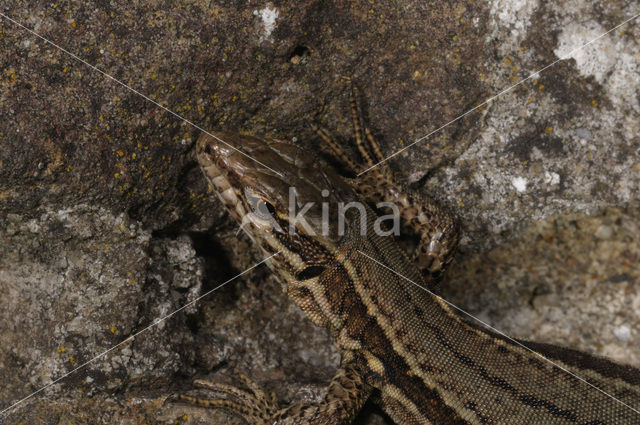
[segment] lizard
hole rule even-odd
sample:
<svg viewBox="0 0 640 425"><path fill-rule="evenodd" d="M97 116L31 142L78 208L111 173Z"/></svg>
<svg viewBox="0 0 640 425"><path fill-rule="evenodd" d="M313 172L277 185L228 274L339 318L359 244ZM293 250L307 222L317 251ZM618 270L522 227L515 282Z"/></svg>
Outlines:
<svg viewBox="0 0 640 425"><path fill-rule="evenodd" d="M272 392L267 392L247 376L241 375L245 388L202 380L193 381L195 386L212 392L211 399L182 394L177 397L188 403L231 411L251 424L288 425L349 425L369 398L396 423L404 425L513 425L524 424L547 425L617 425L640 424L640 370L568 348L509 338L460 315L440 297L425 289L449 263L459 236L455 222L441 207L425 198L405 193L393 183L390 169L385 162L359 179L345 177L315 155L294 142L226 132L201 135L196 144L196 157L206 179L230 213L268 259L267 264L280 280L283 290L314 324L328 329L341 355L341 364L327 390L325 398L317 403L300 403L281 408ZM368 205L377 197L394 203L410 226L422 233L421 244L412 261L393 236L373 228L378 214ZM351 109L359 162L351 159L323 130L315 129L336 157L356 174L384 160L379 146L361 120L353 99ZM290 188L294 188L297 206L305 206L303 221L290 210ZM351 202L365 205L360 209L343 210L340 218L337 205ZM334 224L342 218L345 227L342 234Z"/></svg>

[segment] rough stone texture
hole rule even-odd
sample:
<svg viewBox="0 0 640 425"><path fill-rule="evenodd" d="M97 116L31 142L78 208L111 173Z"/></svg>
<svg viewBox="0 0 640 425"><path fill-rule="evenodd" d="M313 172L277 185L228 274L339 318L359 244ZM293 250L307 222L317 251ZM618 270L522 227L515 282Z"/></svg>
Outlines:
<svg viewBox="0 0 640 425"><path fill-rule="evenodd" d="M478 244L482 238L490 244L502 241L501 233L509 235L514 227L527 225L532 221L568 211L576 211L591 214L608 205L623 205L637 198L640 185L640 124L638 62L639 45L636 20L569 56L573 59L560 62L490 103L479 134L472 145L458 157L452 167L442 169L427 185L447 194L450 201L457 204L467 231L464 243ZM496 59L484 79L492 88L488 93L497 93L558 59L640 11L636 4L621 2L609 2L596 5L573 1L555 5L533 1L500 1L493 4L491 15L493 30L487 37L487 42L496 46Z"/></svg>
<svg viewBox="0 0 640 425"><path fill-rule="evenodd" d="M505 244L454 264L447 278L451 285L442 284L444 297L511 336L566 345L596 354L604 355L623 363L640 365L640 345L634 336L640 328L640 243L640 211L637 205L624 211L616 208L608 208L593 217L576 213L552 217L535 223Z"/></svg>
<svg viewBox="0 0 640 425"><path fill-rule="evenodd" d="M4 423L99 424L239 423L227 414L162 402L170 393L188 390L193 376L233 382L239 370L274 390L282 401L319 399L339 359L326 333L305 320L261 267L217 289L216 287L260 260L207 189L190 153L199 130L1 17L0 36L0 252L0 368L7 384L0 390L0 405L6 407L210 290L216 291L3 415ZM40 2L19 0L0 4L0 11L205 129L228 129L299 140L313 148L318 143L307 123L319 123L347 145L351 136L344 77L352 77L361 89L366 118L386 154L399 150L638 12L637 3L629 1L551 3L528 0L461 1L453 3L411 1L387 6L367 1L239 2L235 1L147 2ZM440 287L447 298L514 336L570 345L639 365L638 207L640 176L639 36L637 19L580 51L390 159L400 181L449 204L462 223L464 238L454 266ZM380 413L372 409L358 420L363 424L386 423Z"/></svg>
<svg viewBox="0 0 640 425"><path fill-rule="evenodd" d="M484 79L491 88L488 93L497 93L533 74L529 80L489 103L477 139L449 166L441 168L426 182L427 190L444 194L461 218L464 234L458 257L445 281L440 286L447 297L512 336L573 346L592 353L606 355L626 363L640 365L638 338L640 270L637 259L638 203L640 196L640 98L638 18L580 50L575 49L640 12L639 6L632 2L550 2L500 0L491 3L488 45L495 46L495 59ZM533 73L562 58L568 58L538 74Z"/></svg>
<svg viewBox="0 0 640 425"><path fill-rule="evenodd" d="M0 395L4 406L36 389L46 386L73 369L80 368L61 383L70 396L82 398L116 393L131 388L167 386L176 372L188 373L189 352L180 347L193 344L193 336L184 330L186 320L170 320L159 323L131 342L127 337L138 333L159 318L183 305L199 293L202 273L202 259L196 257L189 238L185 236L176 239L152 238L150 232L122 213L114 217L109 210L95 206L77 205L64 210L48 211L31 220L12 212L0 221L0 234L4 235L0 249L0 298L2 302L0 321L3 337L0 343L0 367L3 371L3 386ZM89 360L120 343L118 348L83 367ZM40 423L28 416L22 419L29 423ZM53 413L45 410L45 417Z"/></svg>

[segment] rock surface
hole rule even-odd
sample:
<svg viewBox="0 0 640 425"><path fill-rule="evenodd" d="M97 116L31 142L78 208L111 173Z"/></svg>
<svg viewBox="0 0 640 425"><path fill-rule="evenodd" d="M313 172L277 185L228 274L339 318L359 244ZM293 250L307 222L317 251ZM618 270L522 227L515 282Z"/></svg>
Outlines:
<svg viewBox="0 0 640 425"><path fill-rule="evenodd" d="M191 147L201 131L175 114L206 130L225 129L297 140L317 150L311 123L321 124L349 147L351 134L344 77L351 77L362 91L367 122L389 156L477 106L474 110L389 160L401 183L445 202L460 219L464 236L456 260L440 286L444 297L512 336L569 345L640 367L640 246L640 97L638 20L632 21L582 49L575 49L640 12L636 2L570 0L559 5L531 0L460 1L453 3L407 2L390 6L358 1L247 2L225 1L157 2L16 2L0 6L0 12L129 86L122 85L0 16L0 332L0 368L6 383L0 391L0 411L47 385L54 384L0 415L0 423L149 424L241 423L222 412L163 402L171 393L188 390L194 376L232 382L240 371L275 390L282 402L319 399L339 360L326 332L313 326L287 300L263 267L226 282L261 260L207 188L195 164ZM357 419L360 424L390 423L371 406ZM508 91L501 92L554 62L566 58ZM188 306L153 326L149 325L186 305Z"/></svg>

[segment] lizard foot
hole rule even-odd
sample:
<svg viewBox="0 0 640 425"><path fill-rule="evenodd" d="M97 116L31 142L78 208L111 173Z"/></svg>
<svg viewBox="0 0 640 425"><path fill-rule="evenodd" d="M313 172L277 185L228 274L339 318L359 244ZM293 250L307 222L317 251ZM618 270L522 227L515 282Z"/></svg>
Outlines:
<svg viewBox="0 0 640 425"><path fill-rule="evenodd" d="M240 416L250 423L262 423L272 418L279 409L276 398L275 393L264 391L257 383L241 373L240 377L249 391L233 386L221 383L216 383L205 380L195 380L193 386L226 396L225 397L205 398L197 397L184 394L178 394L177 399L187 403L209 408L213 408L224 409Z"/></svg>
<svg viewBox="0 0 640 425"><path fill-rule="evenodd" d="M419 239L417 246L409 247L414 250L413 259L427 282L437 281L452 258L459 237L455 219L448 211L433 201L416 193L406 192L395 183L393 173L380 147L367 126L364 122L358 100L358 92L356 86L352 84L350 94L350 109L359 161L351 159L342 147L329 136L326 131L314 126L315 131L330 149L334 158L357 178L345 178L368 204L380 214L398 213L403 224L403 229L408 229L410 234ZM393 211L380 207L380 200L388 205L394 204L397 210Z"/></svg>

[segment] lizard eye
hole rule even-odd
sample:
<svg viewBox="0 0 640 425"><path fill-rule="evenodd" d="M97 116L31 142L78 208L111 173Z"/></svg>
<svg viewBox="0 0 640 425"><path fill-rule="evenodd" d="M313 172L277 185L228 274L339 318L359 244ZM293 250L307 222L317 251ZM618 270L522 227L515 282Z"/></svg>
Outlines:
<svg viewBox="0 0 640 425"><path fill-rule="evenodd" d="M276 211L272 204L264 200L259 200L257 203L256 208L256 212L264 218L272 218L276 216Z"/></svg>
<svg viewBox="0 0 640 425"><path fill-rule="evenodd" d="M261 219L266 221L273 220L276 216L276 211L273 205L256 194L250 189L248 187L245 191L247 202L253 211L253 213Z"/></svg>

